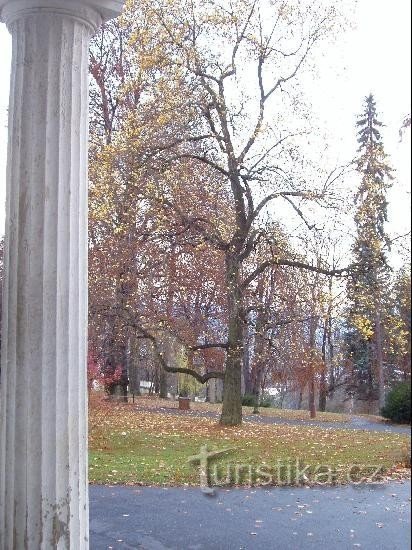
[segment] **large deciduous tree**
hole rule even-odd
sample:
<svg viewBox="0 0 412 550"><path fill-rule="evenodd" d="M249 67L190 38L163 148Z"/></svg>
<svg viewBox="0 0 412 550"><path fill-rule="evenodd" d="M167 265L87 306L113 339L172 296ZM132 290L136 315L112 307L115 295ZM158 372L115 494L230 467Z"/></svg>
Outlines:
<svg viewBox="0 0 412 550"><path fill-rule="evenodd" d="M304 169L302 150L311 129L299 91L299 74L307 68L311 55L323 38L334 34L341 22L333 3L313 2L238 0L220 3L197 0L130 0L122 22L103 31L94 44L91 67L95 83L92 96L94 108L92 150L91 293L93 318L120 342L122 356L130 334L150 341L165 371L190 373L202 383L214 376L224 378L224 397L221 422L232 426L241 423L241 377L248 294L259 291L260 278L269 270L287 268L332 274L325 262L310 263L267 232L267 224L261 219L265 213L276 219L279 207L305 219L304 209L307 202L321 202L332 195L340 170L319 176ZM225 354L224 370L200 373L195 369L172 366L161 349L165 332L184 343L189 355L215 349ZM213 269L199 269L201 263L213 262ZM195 268L203 283L199 285L190 267ZM178 256L173 270L168 269L173 255ZM255 253L264 242L265 257Z"/></svg>
<svg viewBox="0 0 412 550"><path fill-rule="evenodd" d="M222 3L191 0L140 0L130 3L126 17L133 27L132 42L135 46L137 63L146 64L156 67L158 78L154 97L158 103L166 102L165 111L169 117L177 109L181 117L192 121L177 135L169 137L158 150L157 158L148 177L152 182L152 188L169 215L180 216L182 222L223 255L227 316L225 349L226 353L223 406L221 422L227 426L241 423L241 379L245 314L244 293L256 284L258 277L273 265L329 272L326 267L308 265L283 251L270 255L249 271L247 261L264 234L260 216L269 207L274 214L281 200L299 216L306 201L321 200L328 192L339 174L329 174L318 187L314 182L308 183L302 174L299 147L308 129L304 116L299 116L299 98L293 85L307 64L313 51L323 38L336 30L339 22L335 7L315 2L259 2L255 0L238 0ZM230 213L228 221L195 215L196 209L185 210L169 192L171 180L186 167L189 160L194 167L202 167L224 192L229 202ZM162 188L158 183L168 173L169 184ZM126 146L129 156L133 155L133 145L130 141Z"/></svg>

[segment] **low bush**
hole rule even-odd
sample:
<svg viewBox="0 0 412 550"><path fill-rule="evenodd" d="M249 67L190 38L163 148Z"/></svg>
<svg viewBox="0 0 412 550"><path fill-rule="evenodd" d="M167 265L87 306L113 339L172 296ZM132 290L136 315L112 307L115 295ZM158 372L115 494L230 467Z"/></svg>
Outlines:
<svg viewBox="0 0 412 550"><path fill-rule="evenodd" d="M256 403L256 396L252 394L245 394L242 399L242 405L245 406L251 407L255 407ZM262 396L259 400L259 407L265 408L269 408L272 407L272 400L270 396Z"/></svg>
<svg viewBox="0 0 412 550"><path fill-rule="evenodd" d="M267 396L263 397L262 396L260 403L260 407L266 408L270 408L273 405L271 397Z"/></svg>
<svg viewBox="0 0 412 550"><path fill-rule="evenodd" d="M395 422L404 423L411 423L411 382L405 382L397 385L390 391L387 397L385 406L381 412L382 416Z"/></svg>
<svg viewBox="0 0 412 550"><path fill-rule="evenodd" d="M242 398L242 405L245 406L254 407L256 403L256 396L252 394L245 394Z"/></svg>

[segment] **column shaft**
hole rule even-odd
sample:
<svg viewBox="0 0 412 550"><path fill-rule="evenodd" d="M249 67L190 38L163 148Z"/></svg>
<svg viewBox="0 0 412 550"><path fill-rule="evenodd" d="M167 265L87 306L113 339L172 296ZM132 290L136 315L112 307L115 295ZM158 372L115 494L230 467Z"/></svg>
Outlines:
<svg viewBox="0 0 412 550"><path fill-rule="evenodd" d="M0 544L1 550L22 549L36 550L52 548L82 550L88 547L86 353L87 305L87 165L88 45L92 30L83 19L46 11L33 11L9 24L13 39L13 49L9 135L4 291L3 298L1 395Z"/></svg>

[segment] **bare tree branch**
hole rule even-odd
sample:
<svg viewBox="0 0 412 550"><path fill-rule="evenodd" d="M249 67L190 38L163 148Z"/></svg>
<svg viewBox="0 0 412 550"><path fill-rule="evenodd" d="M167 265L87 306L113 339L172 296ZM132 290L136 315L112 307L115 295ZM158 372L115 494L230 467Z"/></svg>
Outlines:
<svg viewBox="0 0 412 550"><path fill-rule="evenodd" d="M224 349L228 349L228 344L227 342L225 343L218 343L202 344L194 346L190 346L189 349L192 351L197 351L209 349L218 349L216 348Z"/></svg>
<svg viewBox="0 0 412 550"><path fill-rule="evenodd" d="M337 277L349 272L356 266L352 265L341 269L331 269L333 270L322 268L317 266L294 260L290 260L278 258L264 262L249 275L243 282L242 287L246 289L253 280L269 268L277 266L284 266L297 268L329 276L333 276Z"/></svg>
<svg viewBox="0 0 412 550"><path fill-rule="evenodd" d="M196 379L199 383L204 384L211 379L224 379L224 372L214 371L202 375L192 369L187 368L171 367L168 365L163 353L160 349L159 345L155 336L141 326L135 324L134 327L139 330L142 336L147 339L152 343L153 347L160 364L165 371L169 373L177 373L189 375Z"/></svg>

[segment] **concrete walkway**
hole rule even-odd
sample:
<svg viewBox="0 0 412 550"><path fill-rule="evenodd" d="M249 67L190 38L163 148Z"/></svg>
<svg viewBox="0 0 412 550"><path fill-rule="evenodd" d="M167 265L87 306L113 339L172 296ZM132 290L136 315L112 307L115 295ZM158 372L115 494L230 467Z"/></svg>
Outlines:
<svg viewBox="0 0 412 550"><path fill-rule="evenodd" d="M306 549L327 550L346 550L358 548L365 550L408 550L410 546L410 482L320 489L316 488L233 489L220 491L213 497L206 496L197 488L151 488L94 486L90 487L91 509L91 550L124 549L159 550L302 550Z"/></svg>
<svg viewBox="0 0 412 550"><path fill-rule="evenodd" d="M367 417L357 416L353 416L349 422L327 422L312 420L287 419L275 416L257 415L245 415L243 418L244 422L267 424L275 424L300 426L314 426L326 429L338 429L361 430L411 435L411 426L385 423L371 421ZM186 411L181 411L175 408L169 407L149 408L151 407L136 407L140 411L167 414L218 419L220 414L214 412L194 410Z"/></svg>
<svg viewBox="0 0 412 550"><path fill-rule="evenodd" d="M278 424L310 426L315 426L327 429L338 429L361 430L391 433L398 433L411 435L411 426L390 424L377 422L372 421L364 417L357 416L353 416L349 422L324 422L313 420L292 420L275 417L262 416L256 415L244 416L244 421L266 424Z"/></svg>

